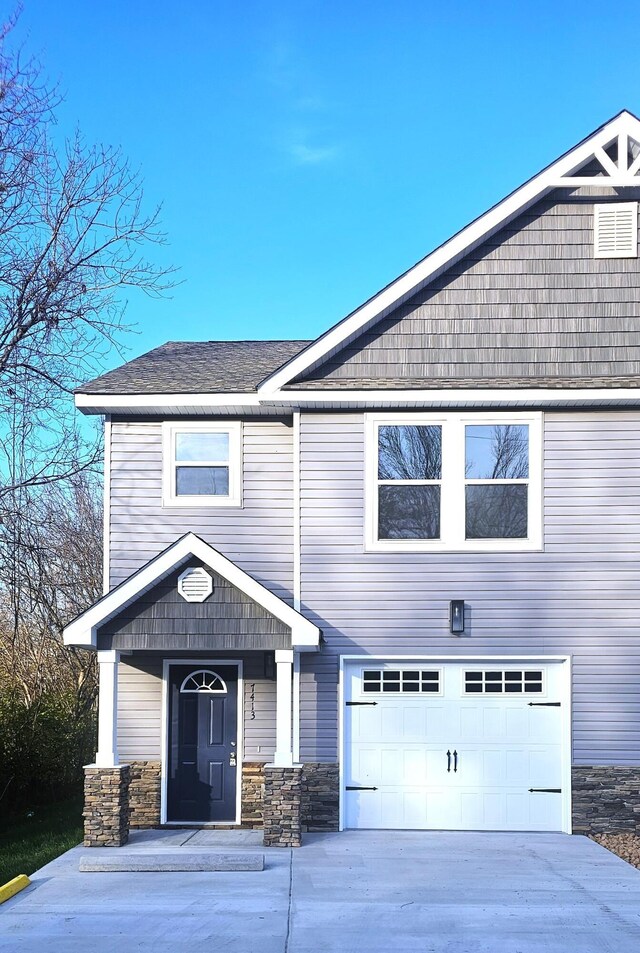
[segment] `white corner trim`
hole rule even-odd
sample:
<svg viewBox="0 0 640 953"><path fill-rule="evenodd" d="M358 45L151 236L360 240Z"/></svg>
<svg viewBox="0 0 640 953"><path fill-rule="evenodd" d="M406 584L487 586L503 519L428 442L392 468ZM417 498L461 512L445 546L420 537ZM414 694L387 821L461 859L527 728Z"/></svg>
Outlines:
<svg viewBox="0 0 640 953"><path fill-rule="evenodd" d="M100 600L67 626L63 632L65 645L96 646L97 629L139 596L192 557L199 559L214 572L220 575L291 629L293 646L314 647L319 644L320 630L315 625L207 543L192 533L188 533L127 580Z"/></svg>
<svg viewBox="0 0 640 953"><path fill-rule="evenodd" d="M104 456L103 479L103 594L109 593L110 585L110 514L111 508L110 504L111 488L111 449L112 429L110 416L106 414L104 424Z"/></svg>
<svg viewBox="0 0 640 953"><path fill-rule="evenodd" d="M301 352L264 380L258 388L258 394L264 398L273 396L283 386L318 363L383 316L463 255L467 253L503 225L554 188L576 185L576 180L565 179L587 162L597 149L602 149L619 136L626 136L640 142L640 121L625 110L607 123L588 138L553 163L466 227L332 328ZM612 176L598 178L598 185L615 187L621 184ZM625 169L624 185L640 185L640 179L632 179ZM587 184L586 180L577 179L578 184Z"/></svg>
<svg viewBox="0 0 640 953"><path fill-rule="evenodd" d="M300 468L301 464L300 443L300 411L294 411L293 416L293 541L293 602L295 611L300 611L301 603L301 501L300 495L301 477Z"/></svg>

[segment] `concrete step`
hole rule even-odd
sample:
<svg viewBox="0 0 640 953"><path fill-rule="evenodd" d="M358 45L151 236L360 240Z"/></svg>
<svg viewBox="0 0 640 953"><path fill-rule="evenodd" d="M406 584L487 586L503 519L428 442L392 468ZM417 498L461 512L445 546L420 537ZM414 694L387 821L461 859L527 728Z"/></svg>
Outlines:
<svg viewBox="0 0 640 953"><path fill-rule="evenodd" d="M174 851L154 852L150 850L139 850L128 852L120 848L117 853L101 854L99 848L94 848L94 852L82 854L79 863L79 872L176 872L199 871L262 871L264 867L264 857L262 853L245 850L239 851L192 851L184 848Z"/></svg>

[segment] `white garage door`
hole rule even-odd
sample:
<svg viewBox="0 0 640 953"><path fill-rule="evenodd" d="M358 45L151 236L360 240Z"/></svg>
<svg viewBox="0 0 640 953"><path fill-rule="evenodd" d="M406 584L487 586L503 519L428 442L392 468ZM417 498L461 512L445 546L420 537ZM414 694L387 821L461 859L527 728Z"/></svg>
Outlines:
<svg viewBox="0 0 640 953"><path fill-rule="evenodd" d="M345 828L557 831L563 830L563 707L566 703L562 663L480 663L376 662L349 663L345 670L343 810Z"/></svg>

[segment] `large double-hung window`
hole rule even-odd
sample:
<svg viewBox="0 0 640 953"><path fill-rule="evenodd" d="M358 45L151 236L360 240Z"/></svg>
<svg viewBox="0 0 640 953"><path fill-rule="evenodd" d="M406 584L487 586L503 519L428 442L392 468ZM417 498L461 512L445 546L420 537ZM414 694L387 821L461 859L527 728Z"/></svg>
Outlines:
<svg viewBox="0 0 640 953"><path fill-rule="evenodd" d="M493 415L441 414L367 416L367 544L369 548L393 550L512 550L541 548L541 414Z"/></svg>

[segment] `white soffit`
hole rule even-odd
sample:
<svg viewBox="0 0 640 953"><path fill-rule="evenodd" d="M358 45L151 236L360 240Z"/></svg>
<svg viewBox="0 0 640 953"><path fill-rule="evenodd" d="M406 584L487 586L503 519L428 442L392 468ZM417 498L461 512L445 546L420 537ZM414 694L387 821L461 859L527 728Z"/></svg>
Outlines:
<svg viewBox="0 0 640 953"><path fill-rule="evenodd" d="M554 189L590 186L617 188L631 186L640 187L640 120L625 110L605 124L576 146L466 227L332 328L263 381L258 388L258 395L267 400L295 378L309 371L350 342L374 323L383 318L424 286L514 218ZM600 170L597 176L580 176L578 171L596 161ZM619 161L614 161L605 150L617 143Z"/></svg>

